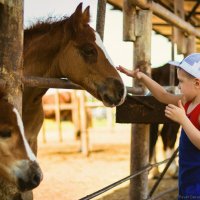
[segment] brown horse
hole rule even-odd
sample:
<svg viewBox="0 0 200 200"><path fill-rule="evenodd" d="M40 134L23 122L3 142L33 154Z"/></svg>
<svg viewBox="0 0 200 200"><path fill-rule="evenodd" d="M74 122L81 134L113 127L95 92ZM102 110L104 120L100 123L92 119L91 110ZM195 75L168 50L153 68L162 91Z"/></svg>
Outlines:
<svg viewBox="0 0 200 200"><path fill-rule="evenodd" d="M15 108L9 103L5 99L5 94L0 89L0 108L1 112L0 117L0 176L4 179L9 183L15 185L19 190L23 192L34 188L39 185L39 184L42 179L42 173L35 156L30 147L26 139L24 132L24 128L21 117L16 108ZM1 193L0 199L9 199L2 194ZM0 189L2 189L2 184Z"/></svg>
<svg viewBox="0 0 200 200"><path fill-rule="evenodd" d="M25 30L24 47L24 75L29 76L51 77L58 78L67 77L73 82L80 85L92 95L103 102L105 106L113 107L122 104L126 95L126 90L122 80L105 50L99 36L89 25L89 21L90 15L88 6L82 13L82 4L80 4L72 15L68 18L66 17L59 21L54 22L46 21L48 22L39 23L27 30ZM37 150L37 136L43 122L44 116L42 106L42 96L46 93L47 89L25 87L23 94L23 120L27 137L31 147L36 154Z"/></svg>

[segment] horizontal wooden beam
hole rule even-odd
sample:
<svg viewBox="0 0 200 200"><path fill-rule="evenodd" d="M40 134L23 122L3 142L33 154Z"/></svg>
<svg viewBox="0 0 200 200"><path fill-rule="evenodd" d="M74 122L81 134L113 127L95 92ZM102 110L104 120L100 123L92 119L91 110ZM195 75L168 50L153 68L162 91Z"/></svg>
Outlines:
<svg viewBox="0 0 200 200"><path fill-rule="evenodd" d="M175 26L186 32L190 35L194 35L199 38L200 38L200 31L196 30L190 23L188 23L173 13L171 12L167 9L157 3L153 1L150 2L146 0L130 0L130 3L143 9L151 9L155 15L156 15L170 23Z"/></svg>
<svg viewBox="0 0 200 200"><path fill-rule="evenodd" d="M171 123L172 121L165 117L164 112L165 107L166 105L161 103L158 101L152 96L127 96L126 100L122 105L117 107L116 112L116 122L119 123L143 123L141 124L148 123Z"/></svg>

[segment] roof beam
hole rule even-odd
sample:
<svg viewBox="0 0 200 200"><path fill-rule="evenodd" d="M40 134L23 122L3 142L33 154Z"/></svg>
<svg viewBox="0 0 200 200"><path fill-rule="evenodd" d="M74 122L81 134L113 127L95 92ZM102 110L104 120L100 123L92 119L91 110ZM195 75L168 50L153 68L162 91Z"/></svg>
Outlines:
<svg viewBox="0 0 200 200"><path fill-rule="evenodd" d="M185 20L187 21L191 18L193 14L195 14L196 9L197 9L200 4L200 1L198 1L195 5L191 11L188 15L188 17L187 15Z"/></svg>
<svg viewBox="0 0 200 200"><path fill-rule="evenodd" d="M170 23L175 26L181 29L191 35L195 35L196 37L200 38L200 31L195 29L191 24L185 21L168 10L162 6L157 3L153 2L155 1L141 0L129 0L130 2L130 3L143 9L151 9L155 15L156 15Z"/></svg>

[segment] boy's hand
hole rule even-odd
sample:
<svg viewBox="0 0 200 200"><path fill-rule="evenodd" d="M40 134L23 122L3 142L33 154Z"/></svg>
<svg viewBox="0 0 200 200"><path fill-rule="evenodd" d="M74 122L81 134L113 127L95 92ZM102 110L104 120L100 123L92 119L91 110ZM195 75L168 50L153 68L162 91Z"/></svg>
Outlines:
<svg viewBox="0 0 200 200"><path fill-rule="evenodd" d="M181 124L183 123L183 119L186 117L184 108L182 104L181 100L178 101L178 106L176 106L172 104L167 105L165 111L165 116L176 122L179 122L177 123Z"/></svg>
<svg viewBox="0 0 200 200"><path fill-rule="evenodd" d="M141 79L141 75L142 73L138 70L140 69L133 70L129 70L121 66L115 68L117 69L117 70L127 75L128 76L139 79Z"/></svg>

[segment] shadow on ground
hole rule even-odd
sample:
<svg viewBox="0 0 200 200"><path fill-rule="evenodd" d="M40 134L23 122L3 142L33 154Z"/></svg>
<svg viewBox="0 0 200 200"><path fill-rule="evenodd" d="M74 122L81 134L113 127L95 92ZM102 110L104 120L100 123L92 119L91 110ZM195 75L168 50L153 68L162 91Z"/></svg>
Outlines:
<svg viewBox="0 0 200 200"><path fill-rule="evenodd" d="M126 187L122 187L119 189L114 190L108 194L102 197L98 198L95 199L100 200L129 200L129 186L124 186ZM175 179L163 179L160 184L158 188L156 190L153 196L154 197L155 197L160 194L166 190L167 190L176 186L177 186L177 180ZM178 191L176 189L176 191L169 193L159 198L159 199L164 200L177 200L177 195ZM150 190L155 182L155 180L149 180L149 190Z"/></svg>

